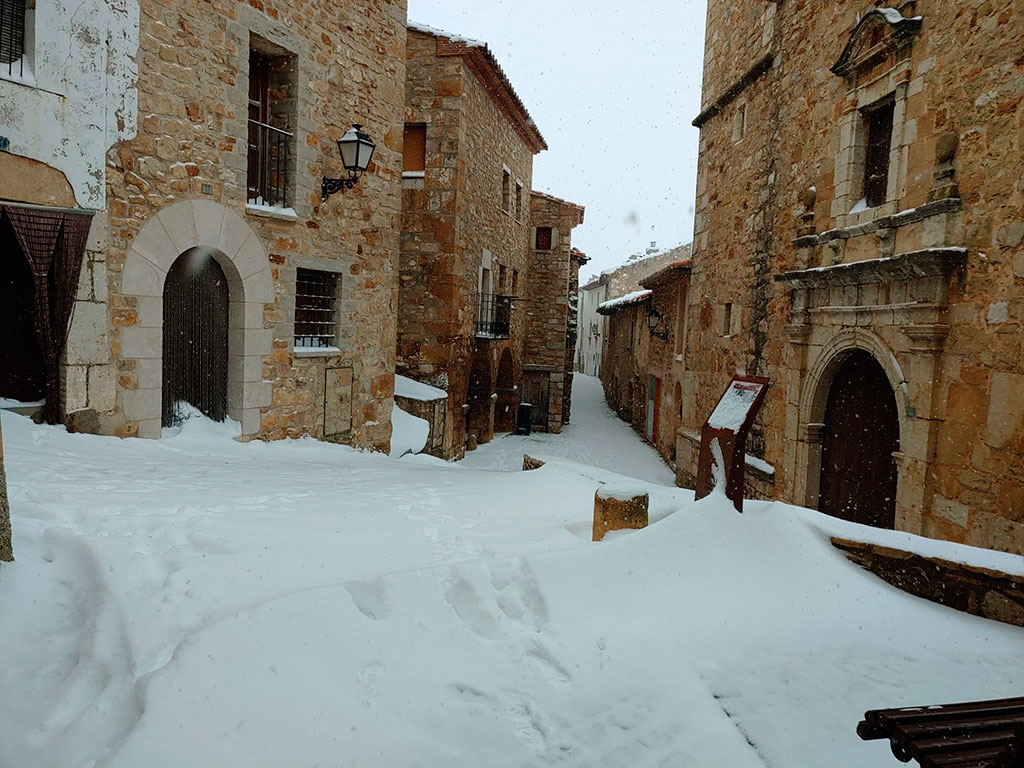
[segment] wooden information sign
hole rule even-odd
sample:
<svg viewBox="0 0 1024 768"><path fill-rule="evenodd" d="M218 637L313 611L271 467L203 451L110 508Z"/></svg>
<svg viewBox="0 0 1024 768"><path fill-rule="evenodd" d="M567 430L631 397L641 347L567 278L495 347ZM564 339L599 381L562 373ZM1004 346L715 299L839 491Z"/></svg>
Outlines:
<svg viewBox="0 0 1024 768"><path fill-rule="evenodd" d="M725 492L738 512L742 512L744 486L746 438L766 395L770 380L762 377L734 376L702 429L695 497L699 499L709 495L718 483L724 483Z"/></svg>

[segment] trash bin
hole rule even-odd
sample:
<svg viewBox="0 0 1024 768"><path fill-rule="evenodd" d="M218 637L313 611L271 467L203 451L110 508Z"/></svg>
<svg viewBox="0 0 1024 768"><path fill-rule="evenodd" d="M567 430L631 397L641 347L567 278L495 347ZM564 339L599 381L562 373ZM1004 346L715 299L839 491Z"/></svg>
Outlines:
<svg viewBox="0 0 1024 768"><path fill-rule="evenodd" d="M531 433L532 413L532 404L528 403L520 403L518 407L516 426L516 434L523 435L528 435Z"/></svg>

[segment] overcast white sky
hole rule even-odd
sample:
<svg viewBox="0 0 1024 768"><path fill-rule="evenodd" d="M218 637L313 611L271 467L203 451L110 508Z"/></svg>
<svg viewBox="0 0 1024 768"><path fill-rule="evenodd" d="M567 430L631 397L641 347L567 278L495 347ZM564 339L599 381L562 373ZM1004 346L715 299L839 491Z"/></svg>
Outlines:
<svg viewBox="0 0 1024 768"><path fill-rule="evenodd" d="M674 246L692 240L698 131L689 124L699 111L706 0L482 0L408 0L408 19L487 42L547 141L550 149L534 157L534 188L585 205L585 224L574 231L573 244L592 258L581 278L615 266L656 240L659 247Z"/></svg>

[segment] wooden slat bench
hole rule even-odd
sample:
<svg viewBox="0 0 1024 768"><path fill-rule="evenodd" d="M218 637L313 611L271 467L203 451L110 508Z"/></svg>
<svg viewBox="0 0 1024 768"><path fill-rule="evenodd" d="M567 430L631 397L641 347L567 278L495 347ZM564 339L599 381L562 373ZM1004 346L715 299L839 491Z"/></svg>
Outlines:
<svg viewBox="0 0 1024 768"><path fill-rule="evenodd" d="M1024 698L1004 699L943 705L867 711L856 732L863 740L888 739L893 753L901 762L917 761L922 768L1024 768Z"/></svg>

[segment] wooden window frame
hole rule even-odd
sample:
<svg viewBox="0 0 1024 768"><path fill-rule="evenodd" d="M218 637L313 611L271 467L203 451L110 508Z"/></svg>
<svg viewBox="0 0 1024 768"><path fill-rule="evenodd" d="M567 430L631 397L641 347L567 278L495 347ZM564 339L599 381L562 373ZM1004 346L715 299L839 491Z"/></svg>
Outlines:
<svg viewBox="0 0 1024 768"><path fill-rule="evenodd" d="M403 137L402 170L404 175L419 175L425 173L426 155L426 123L405 123Z"/></svg>

